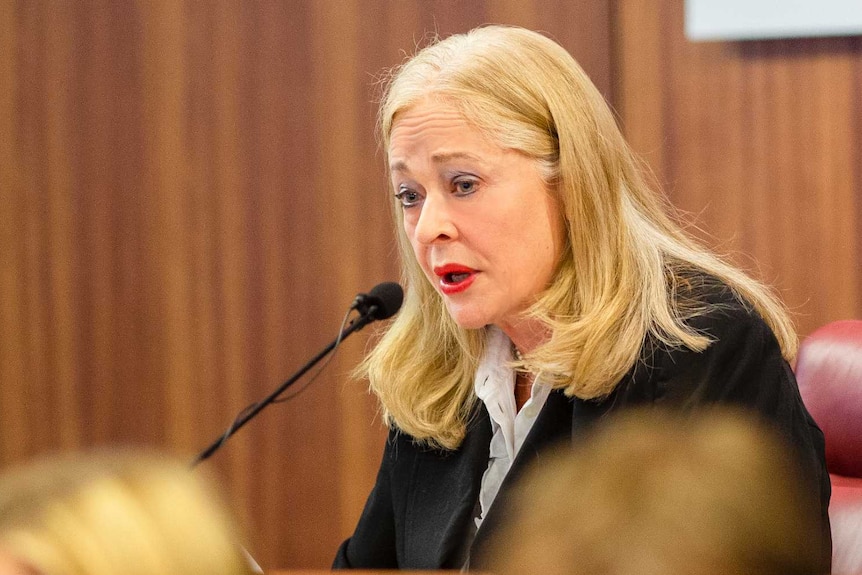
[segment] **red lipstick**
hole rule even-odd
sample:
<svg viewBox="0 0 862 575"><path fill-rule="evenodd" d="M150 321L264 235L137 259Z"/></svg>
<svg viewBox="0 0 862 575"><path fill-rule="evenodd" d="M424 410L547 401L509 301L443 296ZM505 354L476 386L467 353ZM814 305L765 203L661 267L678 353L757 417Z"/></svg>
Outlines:
<svg viewBox="0 0 862 575"><path fill-rule="evenodd" d="M433 269L434 274L438 276L441 291L445 294L450 295L465 291L473 282L478 274L477 270L458 264L446 264L446 265L435 267Z"/></svg>

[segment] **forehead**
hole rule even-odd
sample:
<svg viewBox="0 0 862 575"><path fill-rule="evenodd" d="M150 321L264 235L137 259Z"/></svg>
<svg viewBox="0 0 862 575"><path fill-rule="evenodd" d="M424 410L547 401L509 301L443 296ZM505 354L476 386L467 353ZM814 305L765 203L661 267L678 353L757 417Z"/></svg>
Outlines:
<svg viewBox="0 0 862 575"><path fill-rule="evenodd" d="M416 160L418 156L439 163L453 158L464 157L485 157L502 153L504 150L489 138L485 132L468 120L458 108L449 103L426 99L397 114L394 119L389 141L388 154L390 167L393 171L404 170L411 160Z"/></svg>

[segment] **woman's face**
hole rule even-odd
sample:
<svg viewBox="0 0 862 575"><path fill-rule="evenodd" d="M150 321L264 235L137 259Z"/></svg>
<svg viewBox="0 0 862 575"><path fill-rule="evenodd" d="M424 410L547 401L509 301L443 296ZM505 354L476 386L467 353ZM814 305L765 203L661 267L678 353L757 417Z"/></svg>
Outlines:
<svg viewBox="0 0 862 575"><path fill-rule="evenodd" d="M403 207L404 228L416 257L426 276L442 296L453 319L462 327L470 329L494 324L509 332L518 324L518 317L551 281L562 244L562 227L558 209L539 173L537 162L517 151L501 148L465 120L455 107L443 103L425 100L396 116L390 137L389 158L393 188Z"/></svg>

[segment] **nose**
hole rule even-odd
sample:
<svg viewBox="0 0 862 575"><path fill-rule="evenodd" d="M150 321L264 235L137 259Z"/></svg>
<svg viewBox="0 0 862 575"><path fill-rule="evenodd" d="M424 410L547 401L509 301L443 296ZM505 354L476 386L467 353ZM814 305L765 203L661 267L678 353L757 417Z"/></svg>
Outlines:
<svg viewBox="0 0 862 575"><path fill-rule="evenodd" d="M447 204L447 199L446 195L429 194L421 206L421 211L414 230L415 237L418 242L424 244L431 244L453 240L457 237L457 228L450 208Z"/></svg>

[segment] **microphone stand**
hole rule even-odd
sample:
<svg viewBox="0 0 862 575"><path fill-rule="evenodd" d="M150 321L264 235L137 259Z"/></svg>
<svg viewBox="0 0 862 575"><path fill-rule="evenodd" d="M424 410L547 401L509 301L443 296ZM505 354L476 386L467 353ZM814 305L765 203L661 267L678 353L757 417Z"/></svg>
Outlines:
<svg viewBox="0 0 862 575"><path fill-rule="evenodd" d="M244 415L236 419L229 429L196 457L192 463L193 468L210 457L235 433L267 406L272 403L289 387L293 384L324 357L329 353L344 339L353 333L361 329L378 318L379 306L375 304L362 311L361 315L356 318L329 344L268 396L253 406L253 408Z"/></svg>

